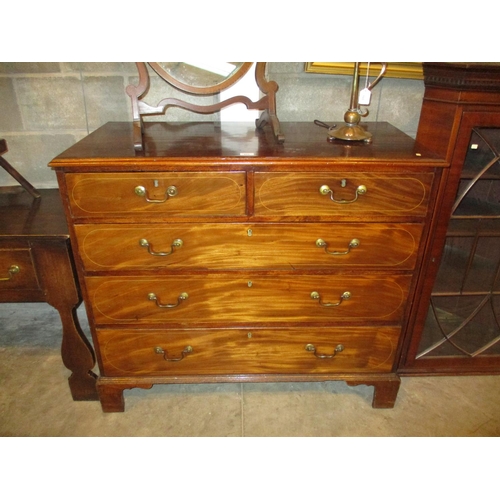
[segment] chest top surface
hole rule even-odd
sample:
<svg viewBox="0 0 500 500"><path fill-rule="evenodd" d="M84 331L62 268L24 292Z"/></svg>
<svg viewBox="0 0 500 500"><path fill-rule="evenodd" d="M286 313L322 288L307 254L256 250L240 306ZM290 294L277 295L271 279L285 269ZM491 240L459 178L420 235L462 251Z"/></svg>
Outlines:
<svg viewBox="0 0 500 500"><path fill-rule="evenodd" d="M186 122L171 123L151 122L145 124L144 143L144 152L135 152L133 140L133 124L126 122L109 122L52 160L51 168L76 169L80 167L94 167L100 170L127 168L153 168L186 162L201 166L236 164L240 167L260 165L287 164L294 160L299 165L309 163L333 165L337 163L362 164L372 163L399 164L416 167L423 166L443 167L447 165L442 158L418 145L412 138L386 122L368 123L362 125L373 134L373 142L369 144L345 141L327 142L327 130L312 123L300 122L286 122L281 125L287 140L282 144L277 144L269 127L257 131L253 124L243 123Z"/></svg>

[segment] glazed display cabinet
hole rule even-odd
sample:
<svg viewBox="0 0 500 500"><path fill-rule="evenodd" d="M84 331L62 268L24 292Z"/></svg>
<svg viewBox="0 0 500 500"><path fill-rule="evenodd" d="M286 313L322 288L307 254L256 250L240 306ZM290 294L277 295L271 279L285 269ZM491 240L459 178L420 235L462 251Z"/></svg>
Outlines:
<svg viewBox="0 0 500 500"><path fill-rule="evenodd" d="M441 374L500 373L500 75L498 66L484 65L424 65L426 89L418 140L450 159L451 165L448 179L444 185L443 200L436 214L434 237L430 241L427 263L427 271L422 274L422 291L415 309L415 322L410 334L409 350L400 371L404 373Z"/></svg>

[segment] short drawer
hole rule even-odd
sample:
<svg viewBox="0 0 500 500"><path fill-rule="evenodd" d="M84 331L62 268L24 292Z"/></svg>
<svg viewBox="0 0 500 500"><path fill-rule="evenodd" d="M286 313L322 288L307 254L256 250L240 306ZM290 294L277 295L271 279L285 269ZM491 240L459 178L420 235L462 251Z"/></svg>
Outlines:
<svg viewBox="0 0 500 500"><path fill-rule="evenodd" d="M31 258L31 253L29 249L0 249L0 290L27 289L38 289L39 287L35 272L34 265Z"/></svg>
<svg viewBox="0 0 500 500"><path fill-rule="evenodd" d="M323 223L273 224L237 224L213 223L202 224L175 223L162 225L76 225L75 229L80 253L87 271L134 269L192 269L213 270L236 269L300 269L348 267L414 269L422 228L421 224L327 224Z"/></svg>
<svg viewBox="0 0 500 500"><path fill-rule="evenodd" d="M244 215L246 211L246 177L244 172L212 173L146 173L67 174L66 178L72 215L76 217L81 216L85 217L112 216L118 217L133 214L178 216L182 217L214 215Z"/></svg>
<svg viewBox="0 0 500 500"><path fill-rule="evenodd" d="M334 328L287 329L187 330L171 330L167 332L148 330L98 330L97 335L102 359L104 376L121 376L204 375L314 373L385 372L391 371L401 329L395 327L358 327Z"/></svg>
<svg viewBox="0 0 500 500"><path fill-rule="evenodd" d="M243 277L213 274L196 276L180 275L150 278L88 277L86 281L95 320L99 324L109 324L113 323L183 325L228 323L232 324L298 322L313 324L335 321L368 321L391 322L401 320L411 278L407 275L367 275L361 276L339 275L255 275L250 273Z"/></svg>
<svg viewBox="0 0 500 500"><path fill-rule="evenodd" d="M255 174L255 215L308 216L362 216L370 215L401 216L405 215L422 216L426 215L434 173L397 174L351 173L301 173L297 172L285 173L268 172Z"/></svg>

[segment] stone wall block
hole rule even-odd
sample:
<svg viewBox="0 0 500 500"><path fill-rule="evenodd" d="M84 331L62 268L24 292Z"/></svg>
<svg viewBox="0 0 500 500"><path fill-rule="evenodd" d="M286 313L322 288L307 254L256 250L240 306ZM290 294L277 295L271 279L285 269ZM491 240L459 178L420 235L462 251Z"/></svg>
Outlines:
<svg viewBox="0 0 500 500"><path fill-rule="evenodd" d="M0 78L0 131L6 132L19 131L23 129L21 114L17 103L16 94L14 88L12 79ZM2 136L2 132L0 132L0 137Z"/></svg>
<svg viewBox="0 0 500 500"><path fill-rule="evenodd" d="M26 130L35 131L44 131L48 129L87 129L87 124L84 99L81 79L72 76L62 77L46 76L48 77L24 78L18 78L15 82L18 103Z"/></svg>
<svg viewBox="0 0 500 500"><path fill-rule="evenodd" d="M89 131L93 131L106 123L110 121L130 121L132 117L130 99L125 90L125 79L120 76L84 76L83 81L83 85L86 109Z"/></svg>

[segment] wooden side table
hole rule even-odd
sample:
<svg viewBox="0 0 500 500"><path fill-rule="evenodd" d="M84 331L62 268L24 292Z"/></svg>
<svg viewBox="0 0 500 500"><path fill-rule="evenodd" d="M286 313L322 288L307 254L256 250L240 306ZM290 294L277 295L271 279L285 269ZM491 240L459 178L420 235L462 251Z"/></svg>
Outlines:
<svg viewBox="0 0 500 500"><path fill-rule="evenodd" d="M92 370L95 364L95 356L93 348L80 327L77 317L76 310L82 301L72 258L69 235L63 209L58 190L54 189L35 190L31 193L20 187L0 187L0 302L46 302L59 311L63 327L61 352L63 363L72 373L68 380L73 400L98 400L96 388L96 376Z"/></svg>

